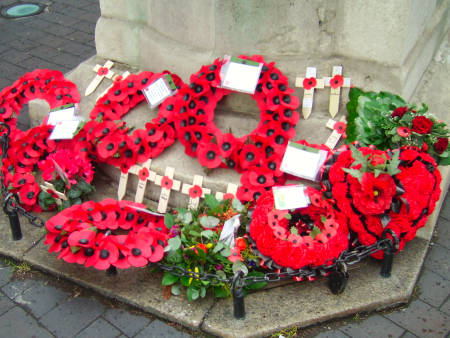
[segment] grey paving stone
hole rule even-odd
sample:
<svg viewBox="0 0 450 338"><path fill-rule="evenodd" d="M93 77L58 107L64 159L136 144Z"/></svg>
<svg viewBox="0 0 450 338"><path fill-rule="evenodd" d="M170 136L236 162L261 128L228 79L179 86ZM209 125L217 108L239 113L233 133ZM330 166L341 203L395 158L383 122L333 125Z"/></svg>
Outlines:
<svg viewBox="0 0 450 338"><path fill-rule="evenodd" d="M22 64L21 63L20 67L14 64L3 61L0 65L0 74L5 77L8 78L13 78L17 79L19 73L19 76L24 74L26 71L26 67L22 66ZM23 62L30 60L28 59Z"/></svg>
<svg viewBox="0 0 450 338"><path fill-rule="evenodd" d="M448 249L450 249L450 220L447 219L442 217L439 217L437 224L437 228L435 231L433 241L434 242Z"/></svg>
<svg viewBox="0 0 450 338"><path fill-rule="evenodd" d="M57 35L57 31L66 29L64 26L58 25L55 27L53 27L52 32L54 33L47 33L47 35L40 39L39 40L40 43L44 45L48 46L56 50L59 47L66 42L66 38L64 38L60 36L55 36Z"/></svg>
<svg viewBox="0 0 450 338"><path fill-rule="evenodd" d="M10 281L12 275L11 268L8 266L1 266L0 269L0 286L2 286L6 284Z"/></svg>
<svg viewBox="0 0 450 338"><path fill-rule="evenodd" d="M450 254L450 250L437 244L431 246L424 263L424 266L448 280L450 280L450 261L448 258Z"/></svg>
<svg viewBox="0 0 450 338"><path fill-rule="evenodd" d="M57 48L45 45L41 45L29 51L30 54L34 56L38 57L44 60L51 59L53 63L53 57L54 57L59 53L57 49Z"/></svg>
<svg viewBox="0 0 450 338"><path fill-rule="evenodd" d="M21 308L16 306L1 316L0 317L0 331L2 337L53 337L50 333L40 326L36 320L30 316Z"/></svg>
<svg viewBox="0 0 450 338"><path fill-rule="evenodd" d="M16 305L9 299L9 298L4 295L0 293L0 315L4 313L10 309Z"/></svg>
<svg viewBox="0 0 450 338"><path fill-rule="evenodd" d="M422 272L420 277L418 283L420 294L419 298L425 302L435 307L439 308L444 302L450 293L450 281L446 280L439 275L425 268Z"/></svg>
<svg viewBox="0 0 450 338"><path fill-rule="evenodd" d="M95 337L110 338L117 337L122 333L105 320L101 318L99 318L90 325L79 333L75 338L90 338Z"/></svg>
<svg viewBox="0 0 450 338"><path fill-rule="evenodd" d="M112 308L107 310L103 316L107 320L119 329L128 336L133 336L150 323L150 319L144 316L140 316L132 314L122 309L116 309Z"/></svg>
<svg viewBox="0 0 450 338"><path fill-rule="evenodd" d="M81 43L84 43L92 40L92 34L84 33L86 32L77 31L73 33L68 37L71 40L77 41Z"/></svg>
<svg viewBox="0 0 450 338"><path fill-rule="evenodd" d="M40 45L38 41L36 41L25 39L16 39L14 40L9 42L8 45L9 46L18 50L23 51L28 51Z"/></svg>
<svg viewBox="0 0 450 338"><path fill-rule="evenodd" d="M92 34L92 32L95 32L95 28L96 22L98 18L98 14L94 13L89 13L89 14L91 17L91 19L87 21L84 21L88 18L84 17L82 18L84 19L76 24L77 30L79 30L89 34Z"/></svg>
<svg viewBox="0 0 450 338"><path fill-rule="evenodd" d="M443 204L440 212L440 216L445 218L448 220L450 220L450 194L447 193L446 199L445 200Z"/></svg>
<svg viewBox="0 0 450 338"><path fill-rule="evenodd" d="M349 324L339 328L344 333L351 337L356 337L361 338L365 337L369 338L380 337L399 337L403 334L405 330L401 327L395 324L389 320L381 316L382 315L375 314L362 321Z"/></svg>
<svg viewBox="0 0 450 338"><path fill-rule="evenodd" d="M2 59L11 63L19 63L24 60L30 57L30 56L27 52L21 51L11 48L6 52L1 55Z"/></svg>
<svg viewBox="0 0 450 338"><path fill-rule="evenodd" d="M15 298L15 301L26 309L30 311L35 317L39 318L48 312L61 303L68 297L68 293L61 290L52 286L42 284L37 285L31 287L20 295Z"/></svg>
<svg viewBox="0 0 450 338"><path fill-rule="evenodd" d="M2 286L2 290L5 294L7 296L11 299L14 299L25 291L31 287L39 285L39 281L28 279L24 280L14 280L9 283L3 287Z"/></svg>
<svg viewBox="0 0 450 338"><path fill-rule="evenodd" d="M68 70L67 68L56 64L52 62L49 62L45 60L38 57L33 57L24 61L23 61L21 65L27 69L29 71L40 68L43 69L48 69L59 70L63 72L67 72Z"/></svg>
<svg viewBox="0 0 450 338"><path fill-rule="evenodd" d="M94 55L96 52L96 48L89 45L79 43L75 41L67 40L58 48L58 49L64 52L65 52L85 58Z"/></svg>
<svg viewBox="0 0 450 338"><path fill-rule="evenodd" d="M42 19L52 23L55 24L59 24L65 26L69 26L69 27L73 25L79 21L80 20L64 14L54 13L48 13L48 14L42 17Z"/></svg>
<svg viewBox="0 0 450 338"><path fill-rule="evenodd" d="M104 306L95 300L82 297L78 298L71 298L61 304L49 312L40 319L40 321L45 327L59 338L68 337L72 337L83 329L104 312Z"/></svg>
<svg viewBox="0 0 450 338"><path fill-rule="evenodd" d="M450 296L444 303L441 307L440 310L441 311L450 316Z"/></svg>
<svg viewBox="0 0 450 338"><path fill-rule="evenodd" d="M411 332L420 337L444 337L450 329L450 317L432 307L420 300L415 300L405 309L385 315L388 318L397 324L407 329Z"/></svg>
<svg viewBox="0 0 450 338"><path fill-rule="evenodd" d="M74 68L85 58L83 58L66 53L62 52L60 52L53 57L52 56L52 61L57 64L59 64L65 66L69 68Z"/></svg>
<svg viewBox="0 0 450 338"><path fill-rule="evenodd" d="M184 332L179 331L163 322L159 320L154 320L153 322L140 332L136 337L137 338L157 337L162 338L177 338L192 337Z"/></svg>
<svg viewBox="0 0 450 338"><path fill-rule="evenodd" d="M417 338L417 336L408 331L401 337L404 338Z"/></svg>
<svg viewBox="0 0 450 338"><path fill-rule="evenodd" d="M332 330L328 331L322 332L321 333L315 336L315 338L348 338L349 336L338 330Z"/></svg>

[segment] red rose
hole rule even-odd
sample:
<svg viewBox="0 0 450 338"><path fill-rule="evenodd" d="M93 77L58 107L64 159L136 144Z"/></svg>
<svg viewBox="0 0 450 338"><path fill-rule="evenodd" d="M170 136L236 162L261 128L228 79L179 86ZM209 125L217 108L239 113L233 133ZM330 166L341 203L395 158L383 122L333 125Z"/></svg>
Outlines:
<svg viewBox="0 0 450 338"><path fill-rule="evenodd" d="M434 149L435 149L437 153L441 154L447 149L448 145L448 138L438 138L437 142L434 145Z"/></svg>
<svg viewBox="0 0 450 338"><path fill-rule="evenodd" d="M420 134L427 134L431 131L433 124L431 120L426 117L422 116L416 116L412 121L412 131L413 131Z"/></svg>
<svg viewBox="0 0 450 338"><path fill-rule="evenodd" d="M400 107L395 109L392 113L391 116L391 118L397 117L402 118L405 113L408 112L408 107L404 106L405 107Z"/></svg>

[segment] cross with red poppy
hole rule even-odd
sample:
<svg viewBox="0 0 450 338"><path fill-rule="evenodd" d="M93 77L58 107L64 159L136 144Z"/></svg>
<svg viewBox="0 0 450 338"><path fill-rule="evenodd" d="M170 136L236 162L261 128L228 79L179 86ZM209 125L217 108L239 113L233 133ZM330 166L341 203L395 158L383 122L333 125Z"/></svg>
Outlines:
<svg viewBox="0 0 450 338"><path fill-rule="evenodd" d="M130 173L138 176L139 178L138 184L135 197L135 202L142 203L144 196L147 181L154 181L156 176L155 172L150 170L151 162L151 158L142 165L137 165L131 166L128 172L126 173L121 172L121 175L119 180L118 193L118 200L122 200L126 193L128 180L128 176Z"/></svg>
<svg viewBox="0 0 450 338"><path fill-rule="evenodd" d="M330 96L329 108L329 112L333 118L337 115L339 109L340 93L340 87L344 87L348 88L351 87L351 78L344 78L342 75L342 66L333 66L332 77L325 77L324 82L326 87L331 87Z"/></svg>
<svg viewBox="0 0 450 338"><path fill-rule="evenodd" d="M105 77L106 77L111 80L114 75L114 72L110 70L114 64L111 60L107 60L103 66L99 65L98 64L94 66L93 71L97 73L96 76L91 82L86 89L85 94L85 96L87 96L94 92L95 90Z"/></svg>
<svg viewBox="0 0 450 338"><path fill-rule="evenodd" d="M156 175L155 184L161 186L161 191L157 211L160 213L165 213L167 209L168 203L170 196L172 190L179 191L181 187L181 182L173 179L175 170L173 167L166 167L165 174L166 175L162 176Z"/></svg>
<svg viewBox="0 0 450 338"><path fill-rule="evenodd" d="M312 111L314 94L315 89L324 89L324 83L323 79L317 79L316 77L317 73L317 69L314 67L307 67L306 72L306 77L297 77L295 85L297 87L304 88L304 95L302 103L302 112L305 119L309 117Z"/></svg>
<svg viewBox="0 0 450 338"><path fill-rule="evenodd" d="M235 199L238 188L238 185L232 183L228 183L227 188L227 190L225 194L221 192L216 192L216 196L215 194L216 199L221 200L231 198L231 197Z"/></svg>
<svg viewBox="0 0 450 338"><path fill-rule="evenodd" d="M42 190L43 191L50 193L54 198L57 205L61 205L62 204L62 200L67 200L67 198L65 194L58 191L56 189L52 183L48 182L44 182L40 187Z"/></svg>
<svg viewBox="0 0 450 338"><path fill-rule="evenodd" d="M119 81L124 79L130 75L130 73L129 71L125 71L122 75L117 74L112 77L112 80L115 81ZM102 97L105 95L106 95L109 90L114 84L114 82L100 94L98 95L97 100L97 101Z"/></svg>
<svg viewBox="0 0 450 338"><path fill-rule="evenodd" d="M346 119L347 118L343 117L338 121L336 121L332 119L329 119L326 125L326 127L332 130L333 130L329 137L325 143L325 145L329 147L330 149L334 149L337 144L342 136L345 134L346 126Z"/></svg>
<svg viewBox="0 0 450 338"><path fill-rule="evenodd" d="M191 209L197 209L197 208L199 204L200 198L204 198L205 194L210 194L211 190L206 188L202 188L203 178L203 176L198 175L194 175L193 184L191 185L184 183L182 187L182 193L188 195L189 195L189 199L188 208Z"/></svg>

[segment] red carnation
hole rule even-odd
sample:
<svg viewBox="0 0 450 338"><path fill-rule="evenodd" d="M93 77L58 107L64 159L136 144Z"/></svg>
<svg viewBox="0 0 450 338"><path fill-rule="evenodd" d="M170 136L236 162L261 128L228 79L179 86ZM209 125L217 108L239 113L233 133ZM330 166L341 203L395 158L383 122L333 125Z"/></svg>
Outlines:
<svg viewBox="0 0 450 338"><path fill-rule="evenodd" d="M427 134L431 132L433 126L433 122L428 118L424 116L416 116L412 121L412 131L421 134Z"/></svg>
<svg viewBox="0 0 450 338"><path fill-rule="evenodd" d="M448 138L438 138L436 143L434 145L434 149L435 149L437 153L441 154L447 149L448 145Z"/></svg>

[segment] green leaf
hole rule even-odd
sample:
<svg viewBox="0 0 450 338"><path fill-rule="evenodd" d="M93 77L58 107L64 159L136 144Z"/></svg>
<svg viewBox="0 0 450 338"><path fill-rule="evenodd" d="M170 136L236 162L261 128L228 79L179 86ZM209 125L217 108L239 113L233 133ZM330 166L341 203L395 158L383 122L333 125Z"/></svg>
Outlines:
<svg viewBox="0 0 450 338"><path fill-rule="evenodd" d="M71 186L73 187L71 189L67 191L67 197L71 199L75 199L81 196L82 192L82 191L75 186Z"/></svg>
<svg viewBox="0 0 450 338"><path fill-rule="evenodd" d="M378 169L374 169L374 173L375 177L377 177L382 173L385 171Z"/></svg>
<svg viewBox="0 0 450 338"><path fill-rule="evenodd" d="M179 279L179 277L174 275L169 272L165 272L165 273L162 279L162 285L165 286L171 285L176 283Z"/></svg>
<svg viewBox="0 0 450 338"><path fill-rule="evenodd" d="M184 276L186 277L181 277L180 280L182 285L186 287L190 286L189 285L189 283L190 277Z"/></svg>
<svg viewBox="0 0 450 338"><path fill-rule="evenodd" d="M284 216L287 220L291 220L292 218L290 213L286 213Z"/></svg>
<svg viewBox="0 0 450 338"><path fill-rule="evenodd" d="M298 229L294 226L293 225L290 229L290 232L295 235L298 235Z"/></svg>
<svg viewBox="0 0 450 338"><path fill-rule="evenodd" d="M181 288L180 284L174 284L173 286L172 284L171 293L176 296L177 296L181 294Z"/></svg>
<svg viewBox="0 0 450 338"><path fill-rule="evenodd" d="M200 289L200 297L203 298L206 296L206 291L207 291L206 287L202 286Z"/></svg>
<svg viewBox="0 0 450 338"><path fill-rule="evenodd" d="M71 207L69 206L71 206L70 201L66 200L63 200L62 203L61 208L60 206L61 210Z"/></svg>
<svg viewBox="0 0 450 338"><path fill-rule="evenodd" d="M199 290L193 286L190 286L187 290L187 297L189 301L193 301L199 298Z"/></svg>
<svg viewBox="0 0 450 338"><path fill-rule="evenodd" d="M262 288L266 286L267 284L267 282L257 282L245 286L246 289L250 290L254 290ZM264 273L256 271L252 271L248 273L248 276L259 277L263 277L264 275Z"/></svg>
<svg viewBox="0 0 450 338"><path fill-rule="evenodd" d="M220 219L217 218L213 216L204 216L199 218L200 224L205 228L213 228L217 226L220 222Z"/></svg>
<svg viewBox="0 0 450 338"><path fill-rule="evenodd" d="M189 211L182 213L177 216L180 221L184 224L188 225L192 222L193 218L192 213Z"/></svg>
<svg viewBox="0 0 450 338"><path fill-rule="evenodd" d="M242 271L246 276L248 273L248 269L247 267L242 261L238 260L234 262L232 268L234 274L236 274L240 271Z"/></svg>
<svg viewBox="0 0 450 338"><path fill-rule="evenodd" d="M201 234L198 232L194 230L190 230L189 233L191 235L194 237L201 237Z"/></svg>
<svg viewBox="0 0 450 338"><path fill-rule="evenodd" d="M216 246L214 247L213 252L216 253L218 252L224 248L224 244L221 242L217 242Z"/></svg>
<svg viewBox="0 0 450 338"><path fill-rule="evenodd" d="M201 232L201 236L207 238L207 239L211 239L214 235L215 233L213 231L209 230L206 230Z"/></svg>
<svg viewBox="0 0 450 338"><path fill-rule="evenodd" d="M227 289L223 286L215 286L213 289L216 297L219 298L227 298L229 295L229 293Z"/></svg>
<svg viewBox="0 0 450 338"><path fill-rule="evenodd" d="M228 257L232 254L231 250L227 247L226 247L219 253L224 257Z"/></svg>
<svg viewBox="0 0 450 338"><path fill-rule="evenodd" d="M77 252L81 250L81 249L80 247L72 246L71 245L70 249L72 253L72 254L76 254Z"/></svg>
<svg viewBox="0 0 450 338"><path fill-rule="evenodd" d="M181 246L181 240L179 236L175 236L177 237L170 238L168 241L168 243L170 247L171 251L173 251L178 250Z"/></svg>
<svg viewBox="0 0 450 338"><path fill-rule="evenodd" d="M342 169L343 171L349 174L353 177L361 181L363 173L360 171L355 169L343 168Z"/></svg>
<svg viewBox="0 0 450 338"><path fill-rule="evenodd" d="M440 157L439 162L438 164L443 166L450 165L450 156L449 156L445 158L441 158Z"/></svg>
<svg viewBox="0 0 450 338"><path fill-rule="evenodd" d="M327 221L327 217L323 215L321 215L321 222L324 223Z"/></svg>
<svg viewBox="0 0 450 338"><path fill-rule="evenodd" d="M243 212L245 210L245 206L236 198L234 198L232 202L232 207L235 211L239 212Z"/></svg>
<svg viewBox="0 0 450 338"><path fill-rule="evenodd" d="M312 230L309 235L310 235L314 240L316 236L321 233L320 227L319 229L317 226L314 226Z"/></svg>
<svg viewBox="0 0 450 338"><path fill-rule="evenodd" d="M82 178L77 182L76 187L79 188L83 193L87 194L93 191L93 186L88 183L83 179Z"/></svg>
<svg viewBox="0 0 450 338"><path fill-rule="evenodd" d="M166 213L164 217L164 222L167 228L168 229L169 229L175 224L175 220L174 216L170 213Z"/></svg>
<svg viewBox="0 0 450 338"><path fill-rule="evenodd" d="M206 204L212 209L220 207L220 203L216 198L214 195L209 194L205 194L205 198L204 199Z"/></svg>
<svg viewBox="0 0 450 338"><path fill-rule="evenodd" d="M392 158L387 165L387 173L391 176L401 172L398 167L399 167L400 163L400 158L399 160L400 152L395 150Z"/></svg>
<svg viewBox="0 0 450 338"><path fill-rule="evenodd" d="M226 279L227 277L224 271L222 270L217 270L216 273L217 276L222 279Z"/></svg>

